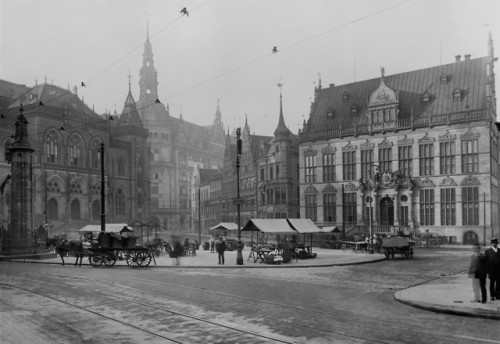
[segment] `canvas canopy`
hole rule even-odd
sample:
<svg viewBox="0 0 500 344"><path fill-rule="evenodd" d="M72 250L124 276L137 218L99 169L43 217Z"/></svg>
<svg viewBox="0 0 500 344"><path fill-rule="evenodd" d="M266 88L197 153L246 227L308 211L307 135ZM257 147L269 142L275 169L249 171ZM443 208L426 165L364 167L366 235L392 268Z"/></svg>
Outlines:
<svg viewBox="0 0 500 344"><path fill-rule="evenodd" d="M247 223L243 228L242 231L260 231L264 233L277 234L292 234L297 233L290 226L286 219L250 219Z"/></svg>
<svg viewBox="0 0 500 344"><path fill-rule="evenodd" d="M324 227L320 230L323 232L328 233L337 233L342 232L335 226L332 226L328 227Z"/></svg>
<svg viewBox="0 0 500 344"><path fill-rule="evenodd" d="M315 225L310 219L299 219L296 218L292 219L287 219L287 220L291 227L295 230L300 234L319 233L323 232L320 228Z"/></svg>
<svg viewBox="0 0 500 344"><path fill-rule="evenodd" d="M217 225L210 228L210 230L220 229L225 230L238 230L238 226L236 223L228 222L222 222Z"/></svg>
<svg viewBox="0 0 500 344"><path fill-rule="evenodd" d="M131 232L134 230L126 224L106 224L105 227L105 232ZM100 232L101 230L101 226L100 224L98 225L87 225L79 230L78 232Z"/></svg>

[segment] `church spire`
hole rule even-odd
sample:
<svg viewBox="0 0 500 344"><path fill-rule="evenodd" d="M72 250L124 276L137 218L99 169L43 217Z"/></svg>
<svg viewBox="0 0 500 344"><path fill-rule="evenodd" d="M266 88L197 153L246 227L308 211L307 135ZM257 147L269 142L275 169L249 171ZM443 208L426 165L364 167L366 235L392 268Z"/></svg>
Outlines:
<svg viewBox="0 0 500 344"><path fill-rule="evenodd" d="M139 101L147 100L147 103L154 103L155 100L158 99L158 87L157 72L154 66L153 54L152 47L149 36L149 22L147 22L147 38L144 44L143 60L143 64L140 70L140 78L139 82L140 88L140 92Z"/></svg>
<svg viewBox="0 0 500 344"><path fill-rule="evenodd" d="M282 89L283 83L282 85L281 81L277 84L280 89L280 105L279 118L278 125L274 133L274 136L278 139L284 139L288 138L291 133L289 129L287 128L285 124L283 112L282 97Z"/></svg>
<svg viewBox="0 0 500 344"><path fill-rule="evenodd" d="M217 107L213 124L213 128L215 129L219 129L224 130L221 117L220 104L220 99L218 99L217 102Z"/></svg>

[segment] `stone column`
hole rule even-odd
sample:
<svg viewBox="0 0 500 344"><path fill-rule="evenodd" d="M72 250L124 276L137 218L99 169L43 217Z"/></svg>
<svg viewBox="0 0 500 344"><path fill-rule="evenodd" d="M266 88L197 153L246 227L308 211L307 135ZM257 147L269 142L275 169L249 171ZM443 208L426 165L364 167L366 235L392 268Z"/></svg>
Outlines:
<svg viewBox="0 0 500 344"><path fill-rule="evenodd" d="M392 196L394 207L394 226L399 226L399 207L400 207L398 194L397 190Z"/></svg>

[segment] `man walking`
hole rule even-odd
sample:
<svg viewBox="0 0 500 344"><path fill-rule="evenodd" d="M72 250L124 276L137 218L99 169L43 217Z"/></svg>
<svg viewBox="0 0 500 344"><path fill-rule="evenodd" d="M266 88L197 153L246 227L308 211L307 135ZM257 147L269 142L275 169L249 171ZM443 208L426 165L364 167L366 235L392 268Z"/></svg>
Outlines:
<svg viewBox="0 0 500 344"><path fill-rule="evenodd" d="M223 242L222 236L219 240L219 241L216 246L216 249L218 253L218 260L219 260L218 264L220 265L222 264L223 266L225 262L224 259L224 253L226 249L226 244L224 240Z"/></svg>
<svg viewBox="0 0 500 344"><path fill-rule="evenodd" d="M500 251L497 246L498 246L498 238L491 238L491 247L485 250L485 259L488 271L488 275L490 282L489 288L491 300L496 300L494 299L500 298Z"/></svg>

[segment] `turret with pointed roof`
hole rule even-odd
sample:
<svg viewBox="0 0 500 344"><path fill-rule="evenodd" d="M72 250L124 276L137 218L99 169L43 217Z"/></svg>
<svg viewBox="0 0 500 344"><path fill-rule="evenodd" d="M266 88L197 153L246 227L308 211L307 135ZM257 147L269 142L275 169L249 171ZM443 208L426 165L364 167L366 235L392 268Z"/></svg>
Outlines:
<svg viewBox="0 0 500 344"><path fill-rule="evenodd" d="M278 140L289 140L292 134L288 128L287 129L284 119L283 112L282 97L282 93L280 88L280 110L278 126L274 132L275 139Z"/></svg>

